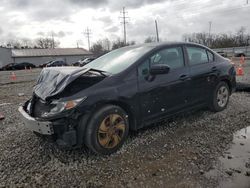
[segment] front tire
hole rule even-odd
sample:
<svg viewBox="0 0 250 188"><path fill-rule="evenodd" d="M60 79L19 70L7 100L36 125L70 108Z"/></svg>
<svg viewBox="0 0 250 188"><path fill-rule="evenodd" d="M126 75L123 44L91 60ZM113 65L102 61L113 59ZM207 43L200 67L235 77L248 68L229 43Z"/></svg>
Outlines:
<svg viewBox="0 0 250 188"><path fill-rule="evenodd" d="M122 146L128 135L129 129L129 123L127 113L123 109L118 106L112 105L106 105L95 112L90 119L86 130L85 137L85 143L90 150L97 154L101 154L106 155L111 154L115 152Z"/></svg>
<svg viewBox="0 0 250 188"><path fill-rule="evenodd" d="M211 101L209 106L212 111L217 112L224 110L227 107L229 100L230 93L228 84L226 82L222 81L216 87L213 93Z"/></svg>

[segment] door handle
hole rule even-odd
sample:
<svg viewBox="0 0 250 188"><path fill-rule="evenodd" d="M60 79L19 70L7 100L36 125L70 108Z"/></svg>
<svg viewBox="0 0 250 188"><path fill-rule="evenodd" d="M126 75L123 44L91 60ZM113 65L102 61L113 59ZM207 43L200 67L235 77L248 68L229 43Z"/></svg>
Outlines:
<svg viewBox="0 0 250 188"><path fill-rule="evenodd" d="M183 81L187 80L191 80L191 78L187 75L182 75L178 78Z"/></svg>
<svg viewBox="0 0 250 188"><path fill-rule="evenodd" d="M215 66L211 68L212 72L213 72L217 71L217 67Z"/></svg>

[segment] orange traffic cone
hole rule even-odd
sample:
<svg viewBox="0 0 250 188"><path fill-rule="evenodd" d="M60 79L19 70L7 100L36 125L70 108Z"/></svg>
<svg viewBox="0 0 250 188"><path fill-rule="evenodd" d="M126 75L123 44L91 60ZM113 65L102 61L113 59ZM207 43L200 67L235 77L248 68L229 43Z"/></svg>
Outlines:
<svg viewBox="0 0 250 188"><path fill-rule="evenodd" d="M237 76L243 76L244 74L243 68L241 66L237 68Z"/></svg>
<svg viewBox="0 0 250 188"><path fill-rule="evenodd" d="M10 78L13 82L14 81L17 79L15 74L16 73L12 72Z"/></svg>

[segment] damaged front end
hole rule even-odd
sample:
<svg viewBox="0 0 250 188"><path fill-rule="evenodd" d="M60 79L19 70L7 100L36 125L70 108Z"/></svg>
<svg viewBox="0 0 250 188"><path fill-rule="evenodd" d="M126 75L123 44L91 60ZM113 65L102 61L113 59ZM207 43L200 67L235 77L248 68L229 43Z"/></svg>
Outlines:
<svg viewBox="0 0 250 188"><path fill-rule="evenodd" d="M94 70L81 68L81 69L73 67L58 67L56 68L47 68L43 69L34 88L33 95L31 99L25 102L23 106L19 107L19 111L22 115L23 121L26 127L32 131L42 135L51 135L57 142L60 146L69 147L77 146L82 144L82 139L78 139L79 135L78 130L81 130L80 124L87 122L82 122L83 116L88 116L87 112L78 111L77 106L84 102L87 98L82 91L100 82L108 75ZM78 94L76 99L75 94Z"/></svg>

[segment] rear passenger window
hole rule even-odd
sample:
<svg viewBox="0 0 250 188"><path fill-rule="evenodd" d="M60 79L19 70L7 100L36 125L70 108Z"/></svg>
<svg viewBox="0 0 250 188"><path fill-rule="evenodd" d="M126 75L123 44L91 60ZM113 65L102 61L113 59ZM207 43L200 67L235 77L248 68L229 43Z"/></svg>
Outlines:
<svg viewBox="0 0 250 188"><path fill-rule="evenodd" d="M187 47L187 51L190 65L196 65L200 64L207 63L209 62L208 57L208 56L205 49L197 47Z"/></svg>
<svg viewBox="0 0 250 188"><path fill-rule="evenodd" d="M214 57L213 53L212 53L209 51L207 51L208 57L209 58L209 62L213 62L214 61Z"/></svg>
<svg viewBox="0 0 250 188"><path fill-rule="evenodd" d="M161 50L150 57L150 65L157 64L165 64L169 66L171 71L171 69L174 69L179 68L184 66L184 61L182 49L181 47L176 47L172 48L168 48Z"/></svg>

